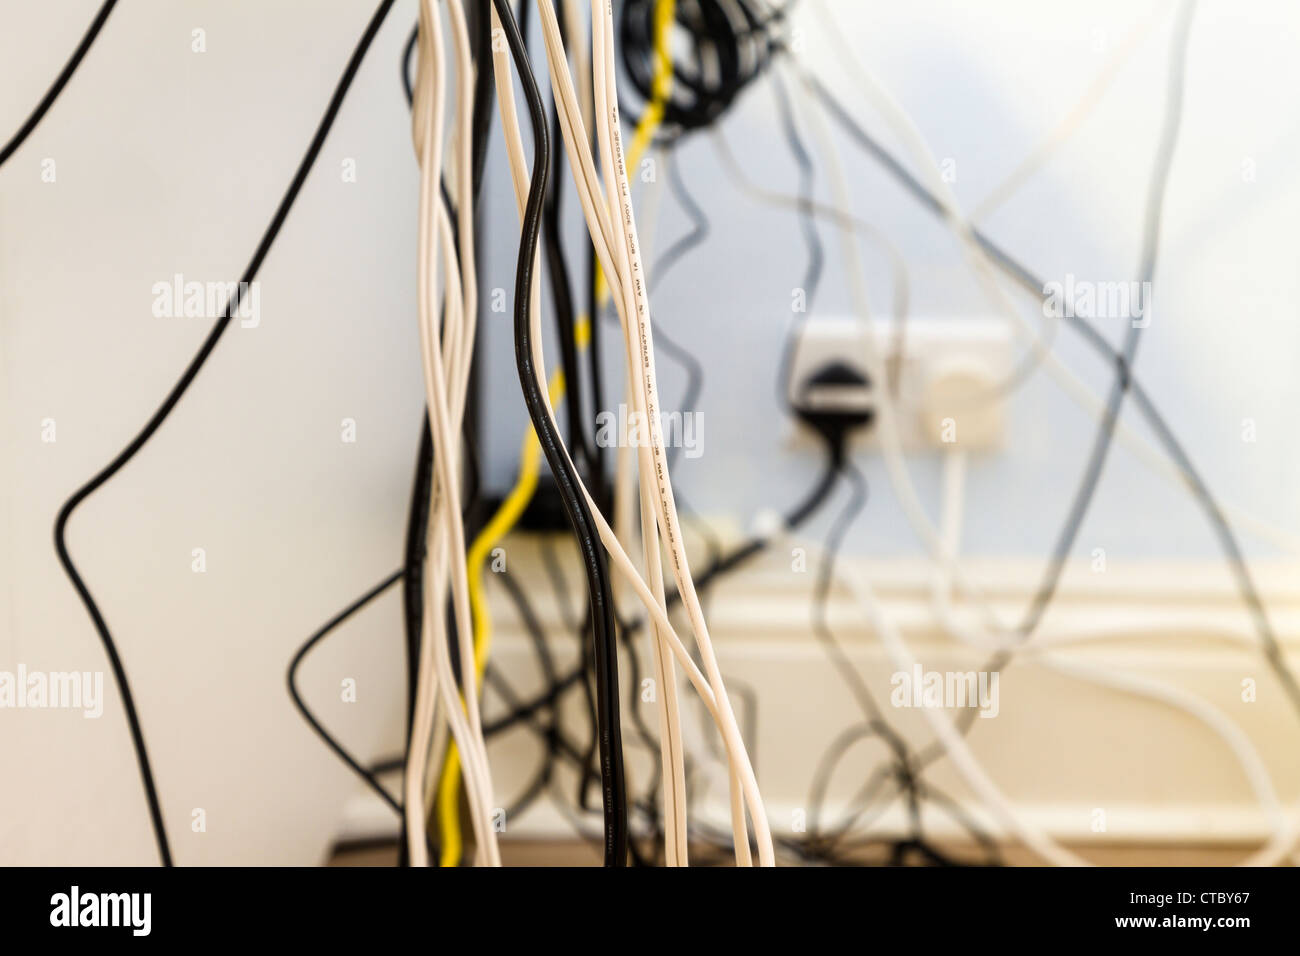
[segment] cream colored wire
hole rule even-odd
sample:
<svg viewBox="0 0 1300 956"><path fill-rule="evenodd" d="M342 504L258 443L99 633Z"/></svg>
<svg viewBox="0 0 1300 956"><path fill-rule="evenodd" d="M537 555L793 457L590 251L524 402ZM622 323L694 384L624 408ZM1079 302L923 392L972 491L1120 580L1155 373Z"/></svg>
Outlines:
<svg viewBox="0 0 1300 956"><path fill-rule="evenodd" d="M669 867L689 866L685 755L674 663L665 637L656 623L651 621L646 629L651 648L660 731L661 782L664 813L665 861ZM657 602L666 607L666 595L660 539L654 510L645 491L645 435L640 433L634 443L628 435L620 435L619 448L633 444L641 471L641 492L638 496L642 555L649 586ZM672 26L672 0L657 0L655 45L656 55L655 96L638 125L634 139L647 142L663 108L663 99L670 90L663 71L670 60L660 54L660 44L667 42L667 31ZM642 417L646 412L634 371L636 357L626 324L620 321L624 335L627 396ZM625 473L625 483L616 486L616 491L626 493L631 488L630 474ZM626 267L626 261L619 261L620 267Z"/></svg>
<svg viewBox="0 0 1300 956"><path fill-rule="evenodd" d="M414 99L413 134L421 170L418 288L420 312L421 349L434 450L435 467L423 588L426 609L443 608L450 588L461 657L472 650L464 561L464 534L459 505L459 419L463 416L469 357L472 353L474 307L472 258L457 260L450 220L439 194L442 173L445 76L441 20L432 0L423 0L420 9L419 69ZM447 721L465 765L466 786L481 862L499 866L499 850L491 819L491 787L473 673L463 674L464 704L458 692L447 644L445 615L429 612L424 618L411 748L404 789L410 858L415 865L428 865L425 794L437 699L443 706L436 712ZM462 93L457 111L459 207L471 210L465 143L470 131L465 89L472 86L472 77L464 73L469 57L463 9L452 9L451 16ZM447 282L442 302L447 334L445 350L439 334L438 258L440 248ZM472 226L462 220L461 255L473 245Z"/></svg>
<svg viewBox="0 0 1300 956"><path fill-rule="evenodd" d="M653 620L645 630L649 639L653 666L656 708L658 714L666 867L689 866L684 750L675 668L666 640ZM666 606L662 560L655 514L645 495L640 494L631 468L633 443L628 435L621 435L618 442L619 458L617 465L615 491L615 525L621 540L630 544L633 538L631 505L633 496L638 502L643 565L649 586L659 604ZM635 356L625 353L625 398L637 407L636 386L630 369ZM648 212L656 213L660 191L657 177L645 204ZM653 215L640 232L652 243L654 219Z"/></svg>
<svg viewBox="0 0 1300 956"><path fill-rule="evenodd" d="M678 714L675 701L676 688L671 676L671 661L662 653L658 642L661 636L659 627L653 621L649 632L656 638L656 672L662 693L657 694L663 730L661 741L668 763L664 775L665 786L666 856L670 864L685 865L685 813L684 772ZM552 61L562 61L563 54L554 57L557 24L543 20L547 26L555 29L548 32L548 55ZM624 466L630 456L623 453L625 442L620 442L620 487L626 487L625 480L628 475ZM586 210L594 209L589 193L583 190L581 180L578 187ZM642 536L647 547L658 543L652 525L648 534ZM557 93L561 97L569 97L561 103L572 101L571 89L561 85ZM656 586L654 593L658 603L663 604L662 587ZM658 557L647 559L647 566L657 569ZM627 512L621 508L617 516L621 522L627 518ZM586 142L585 130L578 136ZM626 541L628 533L624 531L622 536ZM566 113L561 105L562 117ZM590 162L589 154L583 158ZM635 398L634 388L630 397ZM543 15L552 11L544 10Z"/></svg>
<svg viewBox="0 0 1300 956"><path fill-rule="evenodd" d="M654 666L660 727L660 742L665 828L665 861L668 866L689 866L689 844L685 766L685 744L682 729L675 667L666 638L652 621L648 629ZM640 495L643 550L651 577L650 584L657 600L665 602L662 562L658 546L656 519L645 495ZM653 235L658 222L659 201L662 195L662 178L656 177L651 185L646 205L653 216L641 231L648 248L653 248ZM630 397L633 382L628 375L627 388ZM647 125L644 118L638 124L638 133ZM659 0L660 4L671 7L671 1ZM629 443L620 440L619 447L624 448ZM656 48L662 40L656 36Z"/></svg>
<svg viewBox="0 0 1300 956"><path fill-rule="evenodd" d="M417 302L420 314L421 358L426 384L426 393L430 389L429 352L426 342L425 319L428 280L426 265L430 252L424 199L425 163L430 162L434 127L440 124L441 112L437 102L441 89L438 73L441 65L430 52L430 32L426 24L426 12L423 2L420 9L419 44L416 85L413 95L413 136L421 169L421 183ZM427 865L428 859L423 794L428 746L432 737L433 711L437 680L431 659L433 654L430 624L426 614L422 635L411 737L404 783L404 808L411 863L416 866ZM427 601L429 565L432 561L434 540L432 536L422 586Z"/></svg>
<svg viewBox="0 0 1300 956"><path fill-rule="evenodd" d="M653 335L644 272L640 257L629 179L618 120L612 5L608 0L592 0L594 87L597 116L605 119L597 123L603 166L610 172L605 183L611 210L621 208L621 216L610 216L617 232L622 232L622 244L616 244L615 262L624 272L623 292L628 309L619 315L626 324L633 324L637 333L637 353L631 367L641 390L643 419L650 433L650 442L640 444L643 484L649 476L655 480L660 530L672 560L673 575L696 637L697 646L724 721L736 724L690 571L668 473L654 363ZM747 794L738 768L733 765L732 814L738 864L751 865L745 810L748 803L763 866L775 863L770 830L755 781ZM739 760L750 763L742 745Z"/></svg>

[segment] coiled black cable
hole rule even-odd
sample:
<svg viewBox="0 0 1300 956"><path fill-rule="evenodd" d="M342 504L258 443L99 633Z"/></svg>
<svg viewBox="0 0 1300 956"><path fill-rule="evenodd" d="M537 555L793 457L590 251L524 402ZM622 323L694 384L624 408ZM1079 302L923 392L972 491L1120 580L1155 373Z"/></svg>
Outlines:
<svg viewBox="0 0 1300 956"><path fill-rule="evenodd" d="M776 31L792 4L776 7L764 0L685 0L676 4L675 23L689 40L689 52L674 58L672 86L656 138L666 142L714 124L753 81L765 72L777 48ZM628 78L642 100L652 100L655 68L655 24L657 0L624 0L619 27L620 47Z"/></svg>
<svg viewBox="0 0 1300 956"><path fill-rule="evenodd" d="M242 292L254 280L320 152L361 63L394 0L382 0L346 65L311 141L291 181L221 317L217 319L204 342L159 407L132 441L107 465L69 498L58 514L54 528L54 543L58 558L92 620L106 652L124 706L148 804L162 865L172 866L171 854L156 788L138 715L123 665L105 619L72 560L65 541L66 526L76 507L108 481L138 453L176 406L214 350L240 305Z"/></svg>

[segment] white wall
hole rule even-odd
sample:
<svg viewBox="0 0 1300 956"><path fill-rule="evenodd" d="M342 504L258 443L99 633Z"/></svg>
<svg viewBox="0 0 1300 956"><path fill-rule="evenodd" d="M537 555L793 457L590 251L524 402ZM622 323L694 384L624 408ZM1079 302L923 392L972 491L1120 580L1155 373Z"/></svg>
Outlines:
<svg viewBox="0 0 1300 956"><path fill-rule="evenodd" d="M415 5L404 1L382 31L261 276L261 326L231 329L191 392L142 455L76 513L68 537L73 554L120 642L143 719L178 863L314 862L357 786L301 723L283 687L286 662L308 632L398 565L421 403L414 317L414 163L396 63ZM207 320L153 317L151 285L178 272L201 280L236 279L281 195L370 10L369 3L123 1L74 80L34 136L0 173L0 353L3 406L0 668L105 669L100 643L52 553L51 524L62 501L134 435L207 332ZM1193 29L1183 131L1170 185L1157 290L1162 313L1145 335L1138 371L1218 493L1291 530L1300 526L1300 460L1289 410L1297 406L1296 222L1300 7L1262 1L1202 3ZM1094 40L1114 42L1148 7L1127 2L838 4L846 34L915 116L939 156L957 160L957 195L974 204L1070 106L1104 60ZM680 486L698 511L743 522L761 507L782 507L802 493L816 466L777 421L772 375L804 254L793 215L750 205L726 180L706 140L682 147L684 171L715 224L708 247L665 282L655 310L664 328L706 360L706 455L681 467ZM1045 275L1127 279L1135 268L1141 205L1163 99L1167 25L1145 43L1069 148L990 223L991 232ZM100 721L65 712L0 712L0 862L153 863L155 856L127 730L114 694ZM1030 558L1045 553L1065 512L1091 434L1085 417L1040 376L1015 398L1009 450L973 465L966 541L972 552ZM306 693L349 745L371 757L395 752L403 694L398 603L393 595L342 630L304 669ZM1214 559L1214 542L1194 506L1117 450L1079 545L1125 560ZM912 266L914 315L986 312L950 238L875 168L848 153L857 212L891 234ZM0 33L0 131L16 129L58 70L98 6L95 1L18 5ZM507 482L523 421L504 315L487 315L491 475ZM725 127L760 183L793 192L796 171L778 138L769 92L759 86L744 98ZM875 461L865 460L874 500L849 539L852 552L917 552ZM498 150L492 158L488 287L513 288L514 218ZM835 236L824 229L829 271L819 297L826 312L848 311ZM1103 387L1107 369L1066 334L1059 353L1089 381ZM881 125L824 54L814 65L877 131ZM685 224L666 198L657 230L661 249ZM924 495L937 494L937 463L920 459L914 469ZM869 260L875 301L887 301L886 273ZM337 700L342 678L358 680L357 704ZM208 833L189 832L191 809L207 810ZM340 441L341 419L357 420L358 442ZM207 573L191 572L191 550L206 549ZM1239 440L1245 417L1257 420L1258 442ZM206 30L207 53L191 53L192 29ZM56 419L57 442L41 442L42 419ZM57 182L40 181L43 159L56 160ZM664 394L676 394L681 378L665 369ZM340 176L346 158L357 160L358 182Z"/></svg>

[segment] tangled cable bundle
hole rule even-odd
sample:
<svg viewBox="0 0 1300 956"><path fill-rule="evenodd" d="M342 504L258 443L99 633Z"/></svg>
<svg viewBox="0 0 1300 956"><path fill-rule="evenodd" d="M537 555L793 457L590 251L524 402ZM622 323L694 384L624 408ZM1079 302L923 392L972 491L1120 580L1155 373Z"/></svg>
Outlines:
<svg viewBox="0 0 1300 956"><path fill-rule="evenodd" d="M750 84L764 74L781 46L778 33L794 1L779 6L764 0L686 0L675 5L674 21L689 40L688 52L673 56L671 93L665 101L658 133L661 140L670 141L686 133L712 126ZM620 50L628 77L648 110L655 97L656 31L657 0L625 0L620 21Z"/></svg>

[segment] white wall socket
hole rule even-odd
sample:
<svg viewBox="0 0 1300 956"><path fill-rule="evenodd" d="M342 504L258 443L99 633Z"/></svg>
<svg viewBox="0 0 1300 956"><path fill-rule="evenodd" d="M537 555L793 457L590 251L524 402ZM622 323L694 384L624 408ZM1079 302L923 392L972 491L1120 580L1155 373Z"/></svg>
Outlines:
<svg viewBox="0 0 1300 956"><path fill-rule="evenodd" d="M1010 331L1004 321L980 317L908 318L901 332L901 352L897 324L886 319L867 322L837 316L810 318L797 330L791 361L789 389L792 402L800 385L830 363L840 363L868 372L870 380L868 401L876 409L885 380L870 356L877 355L898 379L897 424L905 450L958 447L972 452L996 450L1005 438L1005 396L997 390L1012 372L1013 350ZM874 424L865 443L876 445Z"/></svg>

